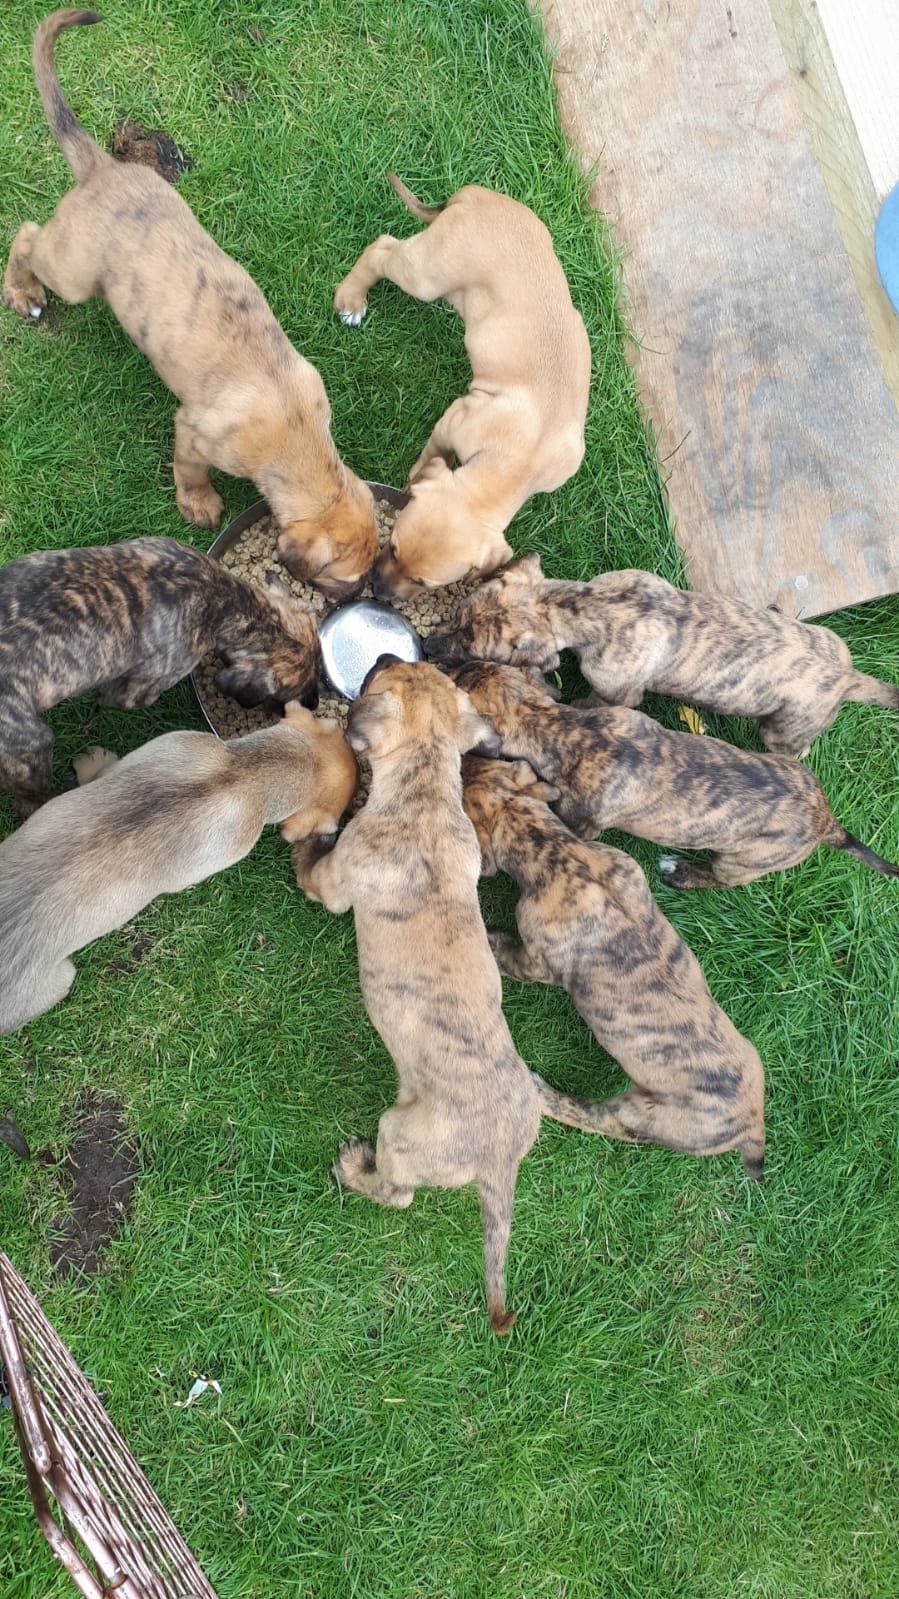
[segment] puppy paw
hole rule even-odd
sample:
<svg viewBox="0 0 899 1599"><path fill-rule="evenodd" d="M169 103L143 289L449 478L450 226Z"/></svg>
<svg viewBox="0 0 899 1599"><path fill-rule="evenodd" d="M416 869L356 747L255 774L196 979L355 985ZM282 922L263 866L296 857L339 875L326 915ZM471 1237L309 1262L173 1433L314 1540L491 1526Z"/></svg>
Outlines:
<svg viewBox="0 0 899 1599"><path fill-rule="evenodd" d="M42 316L47 304L46 293L37 279L33 279L27 286L8 284L4 286L3 297L3 304L26 320L30 319L37 320Z"/></svg>
<svg viewBox="0 0 899 1599"><path fill-rule="evenodd" d="M371 1142L358 1139L350 1139L341 1145L338 1160L332 1167L332 1173L342 1186L351 1189L357 1189L361 1179L372 1174L375 1170L375 1149Z"/></svg>
<svg viewBox="0 0 899 1599"><path fill-rule="evenodd" d="M693 874L689 863L670 855L661 855L658 863L660 876L665 887L684 888L688 886Z"/></svg>
<svg viewBox="0 0 899 1599"><path fill-rule="evenodd" d="M118 762L118 755L99 746L93 746L89 750L74 757L72 763L78 787L84 786L98 778Z"/></svg>
<svg viewBox="0 0 899 1599"><path fill-rule="evenodd" d="M209 484L204 488L197 488L189 490L177 489L176 494L176 502L183 519L187 522L202 528L214 528L219 524L224 510L224 502L213 486Z"/></svg>
<svg viewBox="0 0 899 1599"><path fill-rule="evenodd" d="M364 299L360 300L357 293L352 288L350 279L346 279L336 288L334 300L334 308L342 321L347 326L356 327L360 326L366 316L368 309L367 303Z"/></svg>

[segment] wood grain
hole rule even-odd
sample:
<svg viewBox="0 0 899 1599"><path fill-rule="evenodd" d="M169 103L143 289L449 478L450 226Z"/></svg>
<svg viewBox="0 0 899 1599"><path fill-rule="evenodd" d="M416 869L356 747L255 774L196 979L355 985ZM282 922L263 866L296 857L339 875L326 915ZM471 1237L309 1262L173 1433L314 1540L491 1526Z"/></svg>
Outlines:
<svg viewBox="0 0 899 1599"><path fill-rule="evenodd" d="M676 531L692 585L809 617L899 589L899 418L878 362L765 0L543 0L549 38L557 47L557 83L563 120L586 160L599 166L593 194L625 252L626 313L640 346L637 373L643 400L658 434Z"/></svg>

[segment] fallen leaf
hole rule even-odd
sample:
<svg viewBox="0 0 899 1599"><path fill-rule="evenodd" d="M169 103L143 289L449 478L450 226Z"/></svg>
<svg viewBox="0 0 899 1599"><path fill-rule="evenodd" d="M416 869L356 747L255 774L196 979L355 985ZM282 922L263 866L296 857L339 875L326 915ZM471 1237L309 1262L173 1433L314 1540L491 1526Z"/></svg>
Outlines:
<svg viewBox="0 0 899 1599"><path fill-rule="evenodd" d="M707 732L705 726L697 711L690 707L682 705L678 707L678 717L687 727L692 734L703 735Z"/></svg>

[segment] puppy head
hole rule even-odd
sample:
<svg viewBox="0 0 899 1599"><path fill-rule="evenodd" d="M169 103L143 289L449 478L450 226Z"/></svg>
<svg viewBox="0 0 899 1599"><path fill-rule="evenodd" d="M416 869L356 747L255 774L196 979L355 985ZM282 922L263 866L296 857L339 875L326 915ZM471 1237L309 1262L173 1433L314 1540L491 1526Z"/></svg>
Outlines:
<svg viewBox="0 0 899 1599"><path fill-rule="evenodd" d="M473 661L450 670L448 675L456 685L469 695L476 709L493 723L501 734L515 716L516 709L524 706L537 709L554 704L559 698L558 692L547 684L540 673L532 668L524 669L482 661Z"/></svg>
<svg viewBox="0 0 899 1599"><path fill-rule="evenodd" d="M482 852L482 875L494 875L498 869L494 849L494 832L498 818L515 821L515 808L525 801L547 805L559 799L559 789L539 779L525 760L505 761L466 755L462 762L463 796L464 808L475 829Z"/></svg>
<svg viewBox="0 0 899 1599"><path fill-rule="evenodd" d="M341 465L341 488L337 497L328 508L315 517L291 522L280 533L277 548L278 558L293 576L316 587L331 601L351 599L361 588L378 551L373 495L367 486Z"/></svg>
<svg viewBox="0 0 899 1599"><path fill-rule="evenodd" d="M385 601L410 598L419 591L492 572L509 560L513 552L503 536L483 531L460 494L452 491L454 475L442 459L428 467L426 476L415 482L408 504L400 511L388 544L383 548L374 568L373 587L376 597Z"/></svg>
<svg viewBox="0 0 899 1599"><path fill-rule="evenodd" d="M278 705L294 699L312 710L317 704L321 657L317 630L312 613L290 595L276 577L267 583L265 594L271 606L273 624L264 637L250 638L245 644L222 651L223 667L216 675L216 684L220 691L247 709L271 702Z"/></svg>
<svg viewBox="0 0 899 1599"><path fill-rule="evenodd" d="M538 554L526 557L463 600L452 622L434 631L424 644L426 657L447 665L454 665L475 658L516 666L532 665L544 673L555 669L559 663L559 655L552 629L539 603L546 586Z"/></svg>
<svg viewBox="0 0 899 1599"><path fill-rule="evenodd" d="M373 761L409 743L432 743L439 739L450 739L460 752L477 749L485 754L498 754L499 741L493 729L475 709L467 695L437 669L424 663L408 664L391 657L382 657L367 678L361 698L351 707L348 722L348 741L354 750L367 753Z"/></svg>
<svg viewBox="0 0 899 1599"><path fill-rule="evenodd" d="M281 826L282 837L289 843L335 835L357 788L359 775L356 759L335 719L316 717L296 701L285 705L284 720L286 726L299 728L306 736L302 759L315 776L308 805L285 819Z"/></svg>

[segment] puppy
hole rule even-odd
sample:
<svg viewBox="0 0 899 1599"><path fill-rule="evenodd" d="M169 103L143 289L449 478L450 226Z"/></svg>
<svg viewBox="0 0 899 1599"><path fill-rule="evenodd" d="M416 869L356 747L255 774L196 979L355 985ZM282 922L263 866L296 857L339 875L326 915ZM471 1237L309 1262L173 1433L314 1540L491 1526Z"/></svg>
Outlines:
<svg viewBox="0 0 899 1599"><path fill-rule="evenodd" d="M691 1154L709 1155L739 1148L748 1175L762 1177L764 1148L764 1074L758 1054L714 1002L698 962L657 907L639 865L619 850L579 842L547 806L558 791L536 779L527 763L464 759L464 807L477 832L486 875L501 869L513 877L523 891L515 913L522 944L502 933L488 935L501 972L515 978L563 986L602 1047L624 1068L633 1085L627 1092L596 1106L586 1119L588 1129L633 1142L656 1142ZM586 1118L579 1110L572 1123L583 1128Z"/></svg>
<svg viewBox="0 0 899 1599"><path fill-rule="evenodd" d="M801 862L821 843L845 851L881 873L899 877L899 867L884 860L847 832L834 817L815 775L792 758L748 753L713 738L669 731L639 712L625 707L560 705L538 674L479 661L451 671L451 676L499 732L505 756L525 758L540 776L559 787L558 813L578 836L589 838L610 826L659 843L712 851L707 866L662 857L659 868L666 885L682 889L740 885Z"/></svg>
<svg viewBox="0 0 899 1599"><path fill-rule="evenodd" d="M78 182L43 228L25 221L13 241L4 281L4 303L24 317L39 317L46 303L45 286L71 304L100 296L182 404L175 418L174 473L178 508L185 520L205 528L218 524L224 504L208 479L210 466L255 481L282 529L278 556L290 570L336 600L359 588L378 550L372 494L341 462L329 433L329 403L318 372L293 349L256 284L202 229L183 199L150 167L120 163L99 148L77 121L63 97L53 65L53 45L61 30L101 20L93 10L59 10L45 20L35 34L32 64L49 125Z"/></svg>
<svg viewBox="0 0 899 1599"><path fill-rule="evenodd" d="M582 461L591 365L589 342L546 228L529 209L509 198L472 185L457 192L441 207L426 207L392 174L387 177L413 215L431 224L426 231L401 242L385 234L367 248L335 293L335 306L345 323L358 326L366 312L368 290L384 277L423 302L445 298L464 319L466 349L473 369L470 390L447 409L408 475L412 494L375 566L374 591L380 599L407 598L421 587L437 587L476 573L490 573L512 557L504 532L518 510L531 495L556 489L576 471Z"/></svg>
<svg viewBox="0 0 899 1599"><path fill-rule="evenodd" d="M424 643L427 657L444 664L458 664L472 657L547 671L557 668L561 649L571 649L578 655L582 671L600 700L635 708L647 691L666 693L718 712L759 718L759 731L768 749L777 754L805 756L815 736L833 723L843 702L852 701L899 708L899 688L855 670L847 645L830 629L789 620L772 609L760 610L718 597L681 591L654 574L639 570L605 573L586 583L547 580L542 574L539 556L532 554L465 599L452 623L434 632Z"/></svg>
<svg viewBox="0 0 899 1599"><path fill-rule="evenodd" d="M99 688L101 704L129 709L145 708L186 675L210 650L218 650L225 663L216 680L220 689L245 706L300 699L309 707L317 704L320 651L313 616L277 583L261 592L201 552L170 539L149 537L109 546L37 553L18 559L0 570L0 788L9 789L21 814L27 816L50 797L53 738L40 716L59 702Z"/></svg>
<svg viewBox="0 0 899 1599"><path fill-rule="evenodd" d="M464 695L430 665L407 665L382 656L349 714L348 741L357 752L366 752L373 768L371 795L327 855L314 845L293 850L298 887L336 913L354 910L362 992L370 1018L394 1059L399 1081L398 1102L380 1118L377 1146L355 1139L343 1144L334 1172L343 1186L384 1206L408 1207L418 1186L458 1187L475 1182L480 1196L488 1309L494 1332L505 1335L516 1320L505 1304L504 1272L518 1165L536 1138L541 1112L569 1121L570 1107L562 1118L555 1095L520 1061L501 1009L501 981L480 915L477 892L481 856L475 833L462 808L459 752L474 748L494 754L498 741Z"/></svg>
<svg viewBox="0 0 899 1599"><path fill-rule="evenodd" d="M71 954L125 923L159 894L179 892L236 863L252 849L266 823L280 823L289 842L313 834L334 834L357 785L357 765L336 723L317 718L297 704L290 704L281 723L224 744L211 734L183 731L159 736L119 761L97 750L75 764L81 786L52 800L0 845L0 1033L10 1033L63 1000L75 978Z"/></svg>

